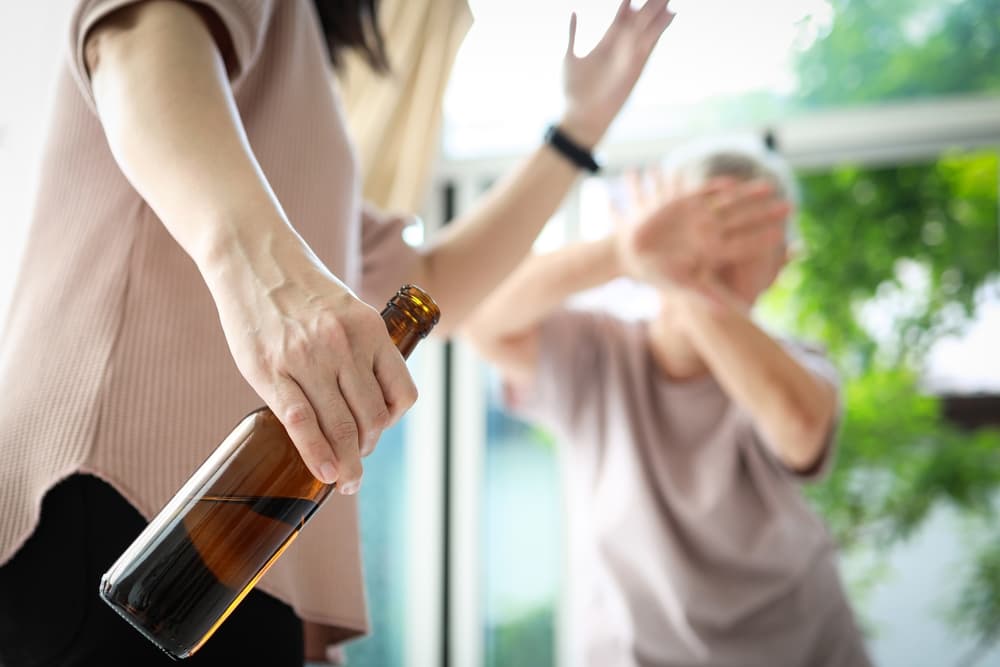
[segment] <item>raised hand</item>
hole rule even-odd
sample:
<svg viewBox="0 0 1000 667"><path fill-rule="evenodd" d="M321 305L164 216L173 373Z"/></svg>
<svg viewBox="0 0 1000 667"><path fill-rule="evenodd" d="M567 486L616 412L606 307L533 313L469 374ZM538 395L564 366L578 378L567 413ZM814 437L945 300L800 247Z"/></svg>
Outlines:
<svg viewBox="0 0 1000 667"><path fill-rule="evenodd" d="M568 46L564 60L564 91L566 103L565 115L561 124L574 140L592 148L604 134L630 94L660 36L675 16L668 8L669 0L648 0L637 10L631 9L630 0L623 0L613 21L599 42L589 54L579 58L574 53L577 19L575 12L571 17Z"/></svg>
<svg viewBox="0 0 1000 667"><path fill-rule="evenodd" d="M643 178L636 174L627 175L627 201L618 203L616 241L621 273L663 289L671 287L695 291L718 301L718 270L725 265L738 263L777 249L784 240L784 228L791 204L775 197L773 186L764 180L742 181L727 178L715 179L688 193L684 193L661 172L652 170Z"/></svg>

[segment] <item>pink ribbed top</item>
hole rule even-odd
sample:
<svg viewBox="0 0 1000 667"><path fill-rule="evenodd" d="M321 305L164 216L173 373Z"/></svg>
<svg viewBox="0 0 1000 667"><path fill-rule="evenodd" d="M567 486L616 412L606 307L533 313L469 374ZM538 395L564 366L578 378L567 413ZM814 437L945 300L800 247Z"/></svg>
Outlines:
<svg viewBox="0 0 1000 667"><path fill-rule="evenodd" d="M146 517L151 518L243 416L262 402L240 376L227 348L212 300L196 268L122 174L110 152L95 111L82 58L82 39L99 18L133 0L80 0L71 22L69 56L60 76L32 226L0 353L0 544L0 563L7 561L35 528L43 495L61 479L76 472L90 472L110 482ZM230 33L239 65L231 84L254 153L293 224L328 267L372 302L384 302L396 287L389 275L402 264L401 220L381 223L368 217L363 236L354 158L337 97L330 87L326 50L309 0L198 0L216 12ZM341 628L349 636L367 629L355 499L338 496L330 500L258 586L292 605L303 619Z"/></svg>

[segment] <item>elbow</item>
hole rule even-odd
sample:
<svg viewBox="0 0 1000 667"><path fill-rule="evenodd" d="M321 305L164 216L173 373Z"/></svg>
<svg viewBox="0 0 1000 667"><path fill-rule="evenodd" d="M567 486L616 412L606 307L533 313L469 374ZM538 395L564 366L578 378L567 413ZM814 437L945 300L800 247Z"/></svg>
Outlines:
<svg viewBox="0 0 1000 667"><path fill-rule="evenodd" d="M814 470L823 457L833 425L835 407L832 401L828 402L824 401L823 405L806 408L800 406L786 413L785 421L786 445L782 449L782 461L790 468L799 472L808 472Z"/></svg>

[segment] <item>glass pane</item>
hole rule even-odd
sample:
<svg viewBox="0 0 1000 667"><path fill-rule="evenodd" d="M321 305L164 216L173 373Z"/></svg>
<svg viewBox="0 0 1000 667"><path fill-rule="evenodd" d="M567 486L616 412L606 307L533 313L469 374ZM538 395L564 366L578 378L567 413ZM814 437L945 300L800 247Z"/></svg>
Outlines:
<svg viewBox="0 0 1000 667"><path fill-rule="evenodd" d="M378 667L404 664L406 646L408 573L409 569L407 558L411 541L408 501L409 479L406 468L408 441L406 437L409 417L404 417L399 423L384 432L374 452L364 460L365 470L364 481L359 497L359 504L364 572L372 634L347 645L348 665L364 667ZM418 378L423 358L419 347L407 362L412 374Z"/></svg>
<svg viewBox="0 0 1000 667"><path fill-rule="evenodd" d="M610 141L645 141L695 132L755 126L810 110L954 95L1000 94L1000 13L995 0L774 0L762 4L729 0L672 0L678 16L657 47L624 112L611 130ZM557 120L562 110L561 66L570 11L579 14L578 54L587 53L610 22L618 3L593 0L565 0L540 3L533 0L471 0L476 20L458 56L445 101L445 154L455 158L519 152L536 145L546 124ZM510 35L517 34L517 48L510 48Z"/></svg>
<svg viewBox="0 0 1000 667"><path fill-rule="evenodd" d="M482 574L485 615L485 664L494 667L529 665L543 667L555 664L556 624L562 557L562 536L560 512L560 483L554 443L540 430L517 420L503 410L498 391L493 390L487 408L487 432L482 540L484 559Z"/></svg>
<svg viewBox="0 0 1000 667"><path fill-rule="evenodd" d="M373 454L366 459L364 481L359 498L364 570L372 634L348 645L349 664L363 666L402 665L405 649L407 524L406 517L405 419L384 433Z"/></svg>

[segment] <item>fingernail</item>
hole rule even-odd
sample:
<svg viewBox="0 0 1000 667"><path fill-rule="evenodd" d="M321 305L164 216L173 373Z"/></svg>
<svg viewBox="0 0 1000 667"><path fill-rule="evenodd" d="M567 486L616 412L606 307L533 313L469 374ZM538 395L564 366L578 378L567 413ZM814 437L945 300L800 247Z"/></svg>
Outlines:
<svg viewBox="0 0 1000 667"><path fill-rule="evenodd" d="M343 495L353 495L357 494L360 488L360 480L355 482L348 483L339 488Z"/></svg>
<svg viewBox="0 0 1000 667"><path fill-rule="evenodd" d="M320 471L321 479L327 484L331 484L335 482L337 478L337 472L335 467L331 462L326 462L320 465Z"/></svg>

